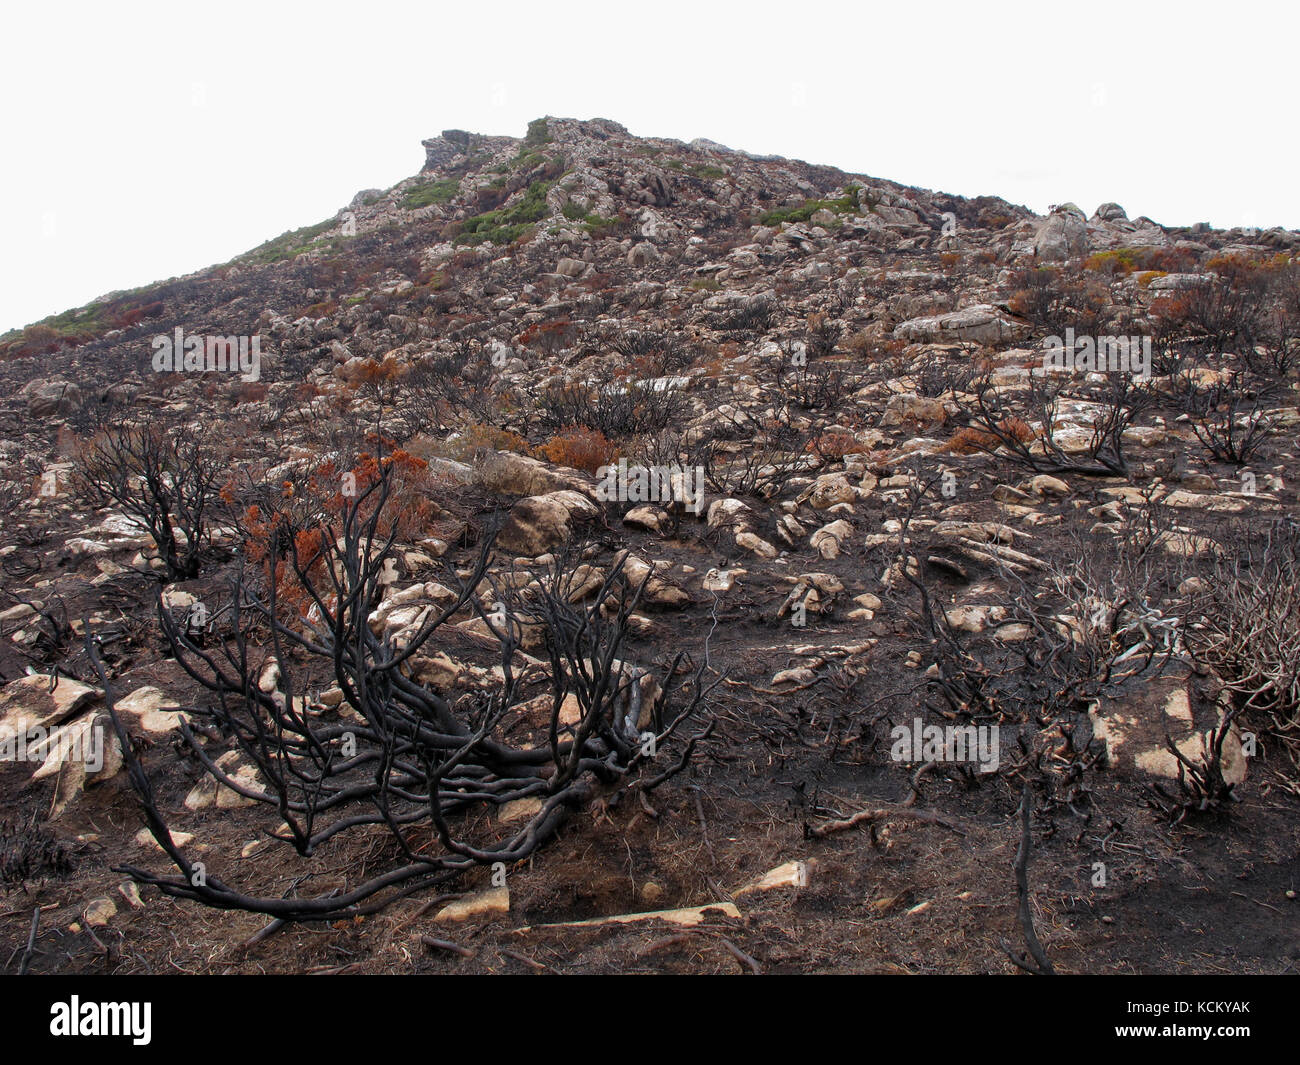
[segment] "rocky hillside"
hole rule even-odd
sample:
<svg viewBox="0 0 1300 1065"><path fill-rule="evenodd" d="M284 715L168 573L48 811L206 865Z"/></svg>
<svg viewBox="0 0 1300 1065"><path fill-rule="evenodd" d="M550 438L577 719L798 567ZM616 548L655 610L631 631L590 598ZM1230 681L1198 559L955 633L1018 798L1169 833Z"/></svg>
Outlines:
<svg viewBox="0 0 1300 1065"><path fill-rule="evenodd" d="M1300 954L1295 895L1300 886L1300 531L1295 518L1300 232L1168 227L1112 204L1035 213L992 197L965 198L711 143L638 138L613 121L543 118L516 139L449 130L426 141L421 173L218 267L103 299L0 338L0 560L7 576L0 608L0 859L10 915L0 921L10 969L148 971L764 971L1286 971ZM1024 922L1012 864L1032 853ZM41 934L23 950L37 905Z"/></svg>

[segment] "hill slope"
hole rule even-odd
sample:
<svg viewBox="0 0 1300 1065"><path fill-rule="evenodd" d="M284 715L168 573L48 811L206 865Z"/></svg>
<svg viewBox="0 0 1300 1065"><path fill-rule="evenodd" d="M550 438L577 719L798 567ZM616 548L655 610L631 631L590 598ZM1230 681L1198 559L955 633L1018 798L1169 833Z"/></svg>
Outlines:
<svg viewBox="0 0 1300 1065"><path fill-rule="evenodd" d="M0 604L0 793L12 812L0 832L6 887L31 892L0 925L0 938L24 946L30 905L49 903L36 971L100 967L107 924L114 971L232 970L897 971L1005 971L1021 938L1012 868L1029 802L1033 913L1049 959L1060 971L1286 971L1300 954L1295 907L1300 539L1295 520L1300 233L1167 228L1106 203L1089 216L1069 203L1042 217L993 197L963 198L718 145L633 137L614 121L544 118L517 140L450 130L425 142L425 169L391 189L363 191L333 219L279 237L227 264L103 300L0 339L0 530L8 600ZM149 773L156 812L181 848L170 862L145 832L125 761ZM334 922L246 943L271 915ZM603 919L682 907L695 925ZM466 942L474 957L425 952L420 933Z"/></svg>

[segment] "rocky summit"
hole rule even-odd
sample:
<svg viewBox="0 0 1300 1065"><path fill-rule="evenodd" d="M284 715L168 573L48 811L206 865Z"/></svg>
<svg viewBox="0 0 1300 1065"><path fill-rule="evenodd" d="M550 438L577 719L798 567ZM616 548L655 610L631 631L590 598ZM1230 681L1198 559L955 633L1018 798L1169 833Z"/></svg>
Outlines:
<svg viewBox="0 0 1300 1065"><path fill-rule="evenodd" d="M1297 825L1300 803L1300 530L1296 520L1300 232L1165 225L1110 203L1036 213L992 196L963 197L702 141L636 137L614 120L544 117L513 138L450 129L424 140L420 172L216 267L104 298L0 337L0 798L6 971L223 972L1287 972L1300 957Z"/></svg>

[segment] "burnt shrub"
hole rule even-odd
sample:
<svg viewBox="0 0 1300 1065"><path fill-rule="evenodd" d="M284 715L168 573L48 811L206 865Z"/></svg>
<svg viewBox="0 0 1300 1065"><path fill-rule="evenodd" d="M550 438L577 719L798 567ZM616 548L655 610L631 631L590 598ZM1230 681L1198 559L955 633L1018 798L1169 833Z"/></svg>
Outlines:
<svg viewBox="0 0 1300 1065"><path fill-rule="evenodd" d="M589 382L569 382L546 389L537 398L537 418L540 428L552 433L577 427L583 427L598 432L611 439L659 433L678 423L689 407L683 390L669 380L621 380L611 375L602 375L599 379Z"/></svg>
<svg viewBox="0 0 1300 1065"><path fill-rule="evenodd" d="M106 426L80 448L73 480L74 489L93 506L115 505L153 537L166 581L197 577L203 562L212 552L211 534L213 520L221 504L220 489L226 477L224 462L214 447L190 435L161 426L138 427L123 423Z"/></svg>

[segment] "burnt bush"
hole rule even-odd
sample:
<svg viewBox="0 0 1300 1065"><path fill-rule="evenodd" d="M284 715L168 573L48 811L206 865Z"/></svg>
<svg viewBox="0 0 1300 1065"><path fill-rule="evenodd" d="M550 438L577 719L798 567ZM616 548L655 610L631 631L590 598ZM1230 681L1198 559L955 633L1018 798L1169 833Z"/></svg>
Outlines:
<svg viewBox="0 0 1300 1065"><path fill-rule="evenodd" d="M1250 521L1234 521L1217 532L1204 558L1200 581L1189 597L1186 631L1189 653L1221 679L1232 708L1273 737L1287 755L1294 771L1300 771L1300 523L1285 517L1262 526Z"/></svg>
<svg viewBox="0 0 1300 1065"><path fill-rule="evenodd" d="M783 364L778 370L774 389L783 402L807 411L821 410L832 411L840 407L844 400L864 384L861 377L846 366L832 363L815 363L806 365ZM764 394L771 398L772 389L767 389Z"/></svg>
<svg viewBox="0 0 1300 1065"><path fill-rule="evenodd" d="M707 661L691 670L685 653L676 654L659 674L628 662L624 646L644 589L615 563L593 589L576 556L563 556L534 581L490 581L486 602L477 595L492 561L490 536L463 582L449 574L453 592L397 633L372 623L403 521L387 512L397 499L392 465L381 462L357 493L328 510L329 518L270 548L262 582L236 575L217 630L202 643L160 608L159 619L175 659L210 695L193 713L210 734L229 738L234 755L256 769L256 780L234 772L186 720L181 726L183 742L211 779L273 812L284 824L273 838L306 859L340 841L380 830L387 842L387 868L356 870L339 891L313 896L254 896L197 867L173 840L145 769L132 753L92 638L87 641L147 824L179 876L124 865L118 870L173 897L295 920L331 920L371 913L408 894L448 882L474 867L514 865L549 841L568 816L609 790L651 790L685 766L696 740L687 738L679 755L655 764L708 702ZM472 611L499 643L497 683L455 696L425 680L429 653L443 641L447 622L463 608ZM529 663L518 654L526 638L548 664L549 698L540 712L524 694ZM320 683L337 684L350 711L345 717L309 709L309 692ZM518 822L500 823L482 815L524 798L536 806ZM576 721L560 720L568 705L578 706Z"/></svg>
<svg viewBox="0 0 1300 1065"><path fill-rule="evenodd" d="M1265 382L1254 380L1249 375L1235 370L1224 379L1205 384L1189 377L1182 399L1192 430L1202 445L1219 461L1239 466L1249 463L1267 437L1271 424L1263 410L1269 394Z"/></svg>
<svg viewBox="0 0 1300 1065"><path fill-rule="evenodd" d="M1089 436L1084 449L1067 451L1055 438L1064 396L1062 384L1034 379L1022 410L1015 407L992 386L988 378L981 378L971 385L973 401L962 403L969 431L962 435L972 449L1001 455L1035 472L1128 476L1129 466L1123 434L1155 401L1153 390L1126 373L1114 373L1091 397L1101 405L1101 411L1088 428ZM1030 422L1035 420L1043 428L1033 431Z"/></svg>
<svg viewBox="0 0 1300 1065"><path fill-rule="evenodd" d="M712 326L720 331L736 334L754 334L761 335L771 330L779 319L779 310L770 301L760 300L750 300L736 307L715 313L711 319Z"/></svg>
<svg viewBox="0 0 1300 1065"><path fill-rule="evenodd" d="M33 815L26 819L6 819L0 822L0 882L7 886L32 881L67 876L75 867L68 849Z"/></svg>
<svg viewBox="0 0 1300 1065"><path fill-rule="evenodd" d="M215 447L179 427L141 426L115 422L97 433L79 448L73 480L74 490L93 507L115 504L154 539L158 558L164 563L163 579L168 581L193 579L198 574L205 559L212 555L211 529L221 505L220 490L227 476L224 458Z"/></svg>
<svg viewBox="0 0 1300 1065"><path fill-rule="evenodd" d="M536 399L537 424L550 434L580 426L598 432L610 439L659 433L676 425L684 416L688 408L687 398L681 388L666 380L632 380L603 375L593 382L568 382L545 389Z"/></svg>

